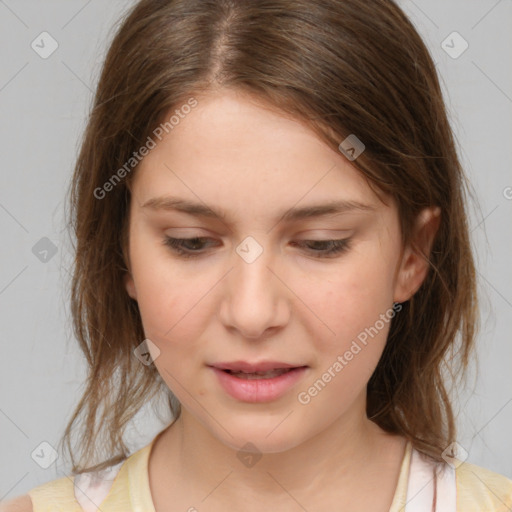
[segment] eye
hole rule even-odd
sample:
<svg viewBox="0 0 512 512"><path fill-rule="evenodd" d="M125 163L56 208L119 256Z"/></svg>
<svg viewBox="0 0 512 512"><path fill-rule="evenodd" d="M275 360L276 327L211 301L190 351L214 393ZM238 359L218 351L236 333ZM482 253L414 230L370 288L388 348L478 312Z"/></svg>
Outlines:
<svg viewBox="0 0 512 512"><path fill-rule="evenodd" d="M173 238L166 236L163 241L163 244L169 247L182 258L187 258L199 256L199 252L198 249L203 249L204 241L208 240L208 237L197 237L189 238L185 239Z"/></svg>
<svg viewBox="0 0 512 512"><path fill-rule="evenodd" d="M349 239L341 239L337 240L305 240L298 243L294 243L295 245L306 246L310 252L315 253L313 257L324 258L333 257L348 250L350 241Z"/></svg>
<svg viewBox="0 0 512 512"><path fill-rule="evenodd" d="M333 257L349 249L349 239L342 239L338 240L306 240L299 242L293 242L293 244L301 247L305 246L307 251L313 253L314 257L321 258ZM206 237L196 237L184 239L174 238L166 236L163 241L163 244L169 247L179 256L183 258L188 258L200 256L205 248L205 241L210 240Z"/></svg>

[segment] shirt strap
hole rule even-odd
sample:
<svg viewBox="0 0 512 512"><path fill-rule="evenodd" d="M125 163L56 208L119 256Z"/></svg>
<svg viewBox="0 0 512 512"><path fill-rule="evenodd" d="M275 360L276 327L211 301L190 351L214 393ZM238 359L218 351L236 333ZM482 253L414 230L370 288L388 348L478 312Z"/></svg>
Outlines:
<svg viewBox="0 0 512 512"><path fill-rule="evenodd" d="M419 451L413 448L412 452L406 502L405 512L456 512L456 476L455 469L452 465L447 463L441 464L436 462L421 455Z"/></svg>
<svg viewBox="0 0 512 512"><path fill-rule="evenodd" d="M97 512L101 504L107 496L118 473L125 460L113 466L109 467L102 471L82 473L74 477L74 495L76 500L84 512Z"/></svg>

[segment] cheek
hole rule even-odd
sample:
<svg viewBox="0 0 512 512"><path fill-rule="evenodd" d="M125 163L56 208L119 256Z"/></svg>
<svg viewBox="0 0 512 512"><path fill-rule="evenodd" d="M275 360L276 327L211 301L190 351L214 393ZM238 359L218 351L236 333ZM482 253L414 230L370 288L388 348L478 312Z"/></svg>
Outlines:
<svg viewBox="0 0 512 512"><path fill-rule="evenodd" d="M201 352L200 348L201 332L203 325L201 315L207 317L204 310L204 304L200 302L201 287L190 281L189 277L184 279L168 269L168 265L151 264L149 258L140 268L140 273L136 276L138 304L143 326L145 337L155 344L159 351L154 359L154 364L165 382L182 403L187 401L187 396L182 396L180 384L187 379L185 361L191 366L199 365Z"/></svg>
<svg viewBox="0 0 512 512"><path fill-rule="evenodd" d="M145 244L134 237L132 264L132 272L137 292L137 301L142 321L145 336L157 346L160 352L154 363L169 387L175 388L172 376L180 380L186 368L181 362L188 361L191 366L203 364L204 356L204 332L215 314L214 289L222 277L222 268L218 273L208 269L208 261L203 269L200 263L185 263L169 255L166 247L161 247L158 242L147 240Z"/></svg>
<svg viewBox="0 0 512 512"><path fill-rule="evenodd" d="M201 290L199 286L194 288L193 283L188 280L184 281L177 278L170 279L157 273L157 269L153 267L151 276L147 276L138 290L138 304L145 332L148 338L153 337L161 343L169 344L194 338L195 332L200 324L200 317L202 309L200 301Z"/></svg>
<svg viewBox="0 0 512 512"><path fill-rule="evenodd" d="M311 320L310 338L315 351L315 374L300 392L298 399L301 404L309 404L329 421L333 420L365 391L366 386L380 359L385 346L392 318L396 315L392 308L392 281L389 267L367 252L367 256L353 259L345 266L308 290L308 303L313 311L318 312L321 322L316 317ZM331 404L327 413L325 411L326 404Z"/></svg>
<svg viewBox="0 0 512 512"><path fill-rule="evenodd" d="M386 258L381 251L376 249L356 252L343 261L322 278L316 280L315 284L303 287L302 296L307 297L307 303L313 312L317 312L321 322L317 322L324 335L313 339L323 340L326 349L334 348L343 349L361 332L375 324L392 305L393 295L393 261L390 257Z"/></svg>
<svg viewBox="0 0 512 512"><path fill-rule="evenodd" d="M321 322L316 318L312 318L311 323L310 338L314 348L316 360L315 376L307 385L312 387L303 390L302 403L315 403L314 407L322 408L326 403L337 404L329 413L331 420L357 398L364 390L380 359L385 346L392 318L396 315L393 309L393 261L392 247L383 247L379 244L369 244L364 249L346 259L323 279L318 280L318 284L303 289L302 294L308 292L308 303L313 311L318 312Z"/></svg>
<svg viewBox="0 0 512 512"><path fill-rule="evenodd" d="M189 276L180 275L179 268L166 252L166 248L161 246L160 242L136 233L132 240L131 255L132 273L137 293L137 301L146 336L150 339L162 341L167 338L173 337L176 330L187 324L179 319L185 319L187 314L197 300L192 290L197 290Z"/></svg>

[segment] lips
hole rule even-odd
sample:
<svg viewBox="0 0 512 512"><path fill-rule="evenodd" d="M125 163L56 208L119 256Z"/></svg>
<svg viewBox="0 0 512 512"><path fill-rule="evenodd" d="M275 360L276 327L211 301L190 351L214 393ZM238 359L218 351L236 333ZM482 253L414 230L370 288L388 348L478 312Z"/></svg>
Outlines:
<svg viewBox="0 0 512 512"><path fill-rule="evenodd" d="M270 361L253 362L241 361L235 361L233 362L225 362L215 363L210 366L233 373L239 373L254 374L273 371L271 370L284 370L302 367L306 365L284 363L286 362Z"/></svg>
<svg viewBox="0 0 512 512"><path fill-rule="evenodd" d="M261 403L276 400L285 395L296 386L300 380L308 373L308 366L297 366L286 363L278 362L243 363L239 361L232 363L219 363L215 365L209 365L217 379L217 382L224 391L233 398L239 401L251 403ZM251 371L259 368L260 371ZM246 370L238 370L243 367ZM229 365L232 369L226 368Z"/></svg>
<svg viewBox="0 0 512 512"><path fill-rule="evenodd" d="M263 378L269 379L280 376L293 370L293 368L279 368L266 371L254 372L248 372L228 370L222 370L239 378L250 380L258 379Z"/></svg>

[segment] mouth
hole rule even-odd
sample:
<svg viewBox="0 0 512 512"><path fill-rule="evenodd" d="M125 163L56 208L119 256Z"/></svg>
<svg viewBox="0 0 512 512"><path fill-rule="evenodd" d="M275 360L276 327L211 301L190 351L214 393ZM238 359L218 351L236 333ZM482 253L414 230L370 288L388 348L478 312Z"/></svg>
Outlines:
<svg viewBox="0 0 512 512"><path fill-rule="evenodd" d="M237 361L216 363L208 365L221 370L234 373L257 374L261 374L272 371L285 371L303 367L306 365L289 363L277 361L267 361L251 362L241 360Z"/></svg>
<svg viewBox="0 0 512 512"><path fill-rule="evenodd" d="M304 365L303 367L283 368L278 368L266 371L251 372L237 371L229 370L227 369L221 370L235 377L242 379L250 380L261 379L268 379L275 378L298 369L299 368L305 368Z"/></svg>
<svg viewBox="0 0 512 512"><path fill-rule="evenodd" d="M220 385L231 397L244 402L267 402L278 399L292 389L307 373L308 366L276 362L262 362L255 364L239 361L232 363L220 363L210 366L217 377Z"/></svg>

